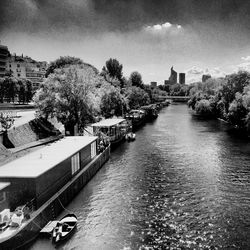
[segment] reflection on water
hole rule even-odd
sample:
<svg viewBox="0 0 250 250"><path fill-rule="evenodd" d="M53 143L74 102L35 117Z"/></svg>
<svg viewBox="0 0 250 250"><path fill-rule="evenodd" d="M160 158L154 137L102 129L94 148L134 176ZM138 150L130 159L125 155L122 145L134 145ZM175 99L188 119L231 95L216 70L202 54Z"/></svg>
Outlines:
<svg viewBox="0 0 250 250"><path fill-rule="evenodd" d="M250 249L250 144L247 140L235 138L227 132L227 125L218 121L211 121L197 120L190 115L185 105L173 105L163 110L156 121L147 125L137 132L136 141L123 144L112 153L110 160L97 174L67 208L78 216L79 220L77 232L59 249L102 249L106 250L119 249L181 249ZM53 249L48 239L39 239L30 249Z"/></svg>

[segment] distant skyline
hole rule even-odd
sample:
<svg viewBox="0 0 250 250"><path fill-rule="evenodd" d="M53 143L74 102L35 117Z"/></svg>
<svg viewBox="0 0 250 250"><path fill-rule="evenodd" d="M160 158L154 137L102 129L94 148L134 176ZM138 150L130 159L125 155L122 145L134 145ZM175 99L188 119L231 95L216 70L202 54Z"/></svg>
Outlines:
<svg viewBox="0 0 250 250"><path fill-rule="evenodd" d="M117 58L123 65L124 75L128 77L132 71L139 71L142 75L144 82L148 84L152 81L157 81L160 85L169 77L171 65L178 72L187 72L187 82L200 80L202 74L210 73L214 76L221 76L242 69L250 70L250 1L244 0L154 0L70 0L19 0L0 0L0 39L2 44L7 45L11 53L28 55L37 60L53 61L60 56L68 55L78 57L84 61L93 65L100 70L109 58Z"/></svg>

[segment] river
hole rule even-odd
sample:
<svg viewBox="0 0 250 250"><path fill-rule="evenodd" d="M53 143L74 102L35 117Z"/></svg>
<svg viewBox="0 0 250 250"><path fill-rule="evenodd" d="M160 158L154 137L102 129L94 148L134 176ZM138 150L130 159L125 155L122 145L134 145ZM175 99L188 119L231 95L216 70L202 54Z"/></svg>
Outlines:
<svg viewBox="0 0 250 250"><path fill-rule="evenodd" d="M196 119L190 114L186 105L172 105L163 109L155 121L147 124L136 132L136 141L124 143L111 153L111 158L71 203L67 208L78 216L79 221L76 233L63 245L59 249L115 250L148 249L250 249L250 142L229 133L227 124L216 120L208 121ZM48 239L38 239L29 249L54 249ZM64 211L60 217L68 212Z"/></svg>

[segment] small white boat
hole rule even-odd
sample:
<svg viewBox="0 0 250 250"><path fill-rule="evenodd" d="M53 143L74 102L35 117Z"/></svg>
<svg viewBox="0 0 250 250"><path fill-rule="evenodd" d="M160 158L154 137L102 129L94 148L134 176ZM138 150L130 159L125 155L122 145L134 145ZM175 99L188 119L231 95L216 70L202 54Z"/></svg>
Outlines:
<svg viewBox="0 0 250 250"><path fill-rule="evenodd" d="M127 133L125 137L126 140L129 141L134 141L136 137L136 134L131 132L129 133Z"/></svg>
<svg viewBox="0 0 250 250"><path fill-rule="evenodd" d="M70 236L73 232L77 225L77 217L73 214L67 214L67 215L63 217L60 221L58 221L52 233L52 242L56 244L57 244L63 241Z"/></svg>

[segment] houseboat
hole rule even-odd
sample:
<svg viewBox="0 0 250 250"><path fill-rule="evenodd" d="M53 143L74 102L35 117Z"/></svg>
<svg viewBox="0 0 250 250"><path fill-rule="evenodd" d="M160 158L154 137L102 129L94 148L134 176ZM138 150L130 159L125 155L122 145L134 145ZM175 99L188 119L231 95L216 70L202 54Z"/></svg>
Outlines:
<svg viewBox="0 0 250 250"><path fill-rule="evenodd" d="M91 126L93 129L93 135L100 137L105 137L109 140L112 147L116 146L118 144L123 140L125 139L125 136L129 128L129 124L126 120L126 119L113 118L111 119L106 119L96 123L92 124Z"/></svg>
<svg viewBox="0 0 250 250"><path fill-rule="evenodd" d="M151 105L143 106L140 108L145 111L146 120L149 121L156 119L158 116L158 110L155 104L149 104Z"/></svg>
<svg viewBox="0 0 250 250"><path fill-rule="evenodd" d="M125 116L126 119L130 121L131 121L133 130L137 129L144 124L146 119L146 115L144 110L139 109L137 110L132 110L127 114Z"/></svg>
<svg viewBox="0 0 250 250"><path fill-rule="evenodd" d="M23 157L10 162L0 167L0 209L6 213L5 220L7 223L9 214L9 226L0 232L0 248L5 250L12 249L23 248L29 243L36 238L42 228L51 220L55 220L56 218L63 209L76 195L86 184L109 158L110 154L110 146L108 146L99 154L97 145L98 141L98 137L92 136L76 136L72 137L66 137L31 153Z"/></svg>

